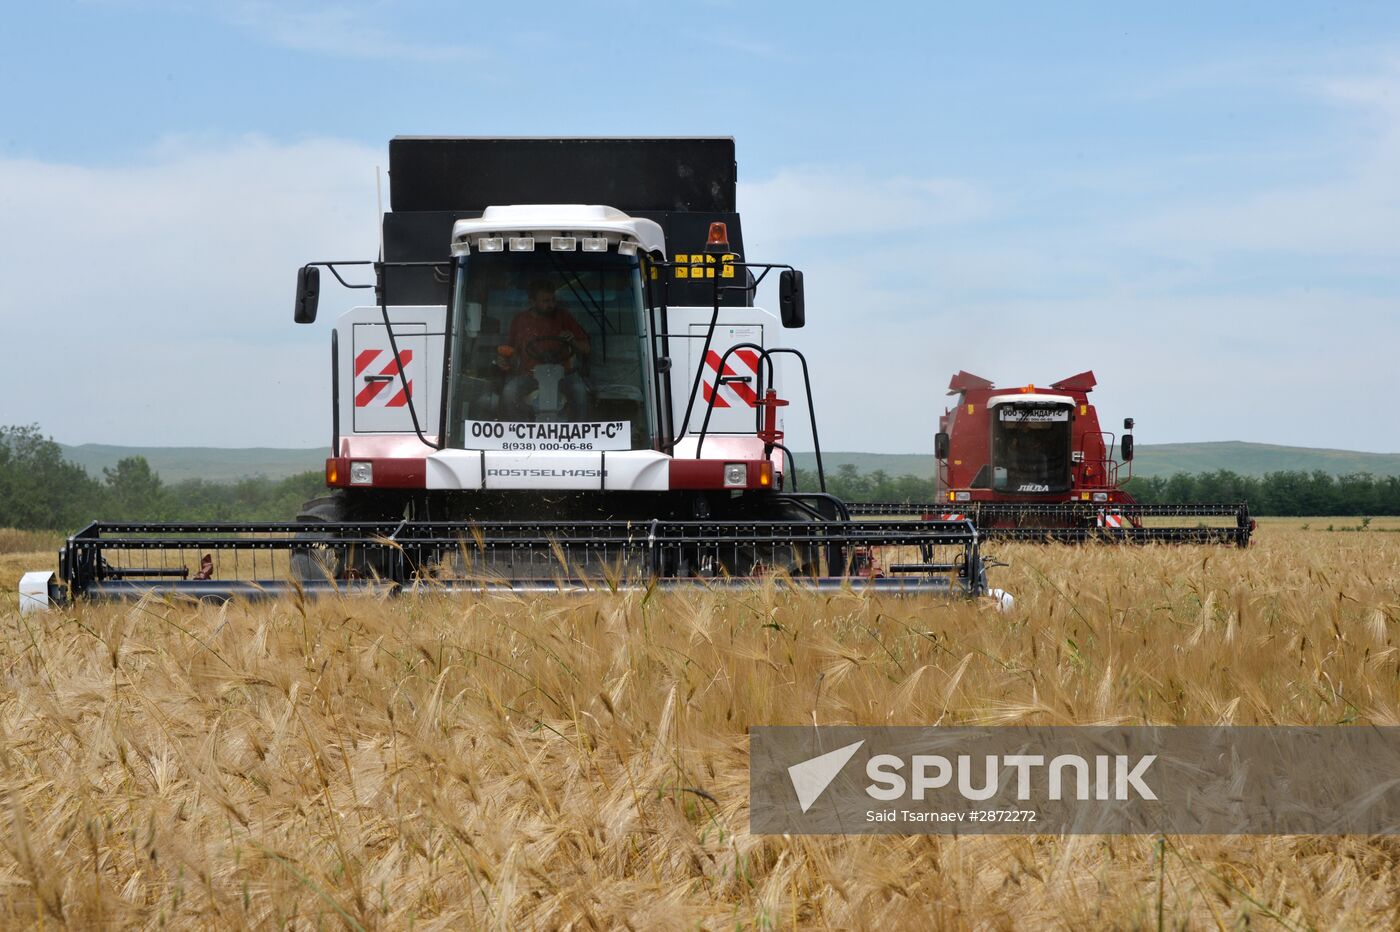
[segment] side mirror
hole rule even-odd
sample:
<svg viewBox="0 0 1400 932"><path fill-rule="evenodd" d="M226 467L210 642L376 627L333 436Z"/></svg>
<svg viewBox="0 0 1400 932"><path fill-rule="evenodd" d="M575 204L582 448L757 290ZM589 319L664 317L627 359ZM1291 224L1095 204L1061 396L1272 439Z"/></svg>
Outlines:
<svg viewBox="0 0 1400 932"><path fill-rule="evenodd" d="M1132 435L1125 435L1121 440L1121 454L1123 462L1132 462L1134 454L1134 439Z"/></svg>
<svg viewBox="0 0 1400 932"><path fill-rule="evenodd" d="M304 266L298 270L296 300L294 310L295 323L304 324L312 323L316 320L319 296L319 268L315 266Z"/></svg>
<svg viewBox="0 0 1400 932"><path fill-rule="evenodd" d="M784 328L802 328L805 323L805 308L803 282L803 273L795 270L783 270L780 275L779 284L779 303L780 315Z"/></svg>
<svg viewBox="0 0 1400 932"><path fill-rule="evenodd" d="M1123 427L1125 431L1131 431L1134 427L1134 419L1130 417L1124 419L1123 423Z"/></svg>
<svg viewBox="0 0 1400 932"><path fill-rule="evenodd" d="M943 460L947 459L949 454L950 442L949 433L940 430L935 436L934 450L936 459Z"/></svg>

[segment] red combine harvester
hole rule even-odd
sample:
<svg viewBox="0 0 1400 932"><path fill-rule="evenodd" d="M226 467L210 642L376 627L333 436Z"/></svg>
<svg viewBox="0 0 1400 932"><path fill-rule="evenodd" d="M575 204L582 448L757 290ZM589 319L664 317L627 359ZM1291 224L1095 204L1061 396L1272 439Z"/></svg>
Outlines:
<svg viewBox="0 0 1400 932"><path fill-rule="evenodd" d="M1092 372L1084 372L1052 384L1047 390L1032 385L1011 389L997 389L992 382L962 370L950 381L949 394L958 394L957 404L941 416L935 451L938 461L938 492L951 503L988 502L1007 504L1034 504L1080 502L1102 505L1135 502L1121 487L1119 467L1127 467L1123 482L1131 476L1132 444L1132 419L1125 420L1120 462L1113 457L1116 437L1101 429L1097 413L1086 397L1097 383Z"/></svg>
<svg viewBox="0 0 1400 932"><path fill-rule="evenodd" d="M1042 387L997 388L991 381L961 370L950 382L949 391L958 401L941 416L936 441L938 502L930 503L882 503L851 505L854 512L872 516L901 514L946 519L952 514L973 519L985 539L1076 541L1098 539L1143 542L1247 544L1254 526L1245 504L1142 505L1122 487L1132 476L1133 419L1124 419L1122 438L1102 429L1096 410L1087 398L1097 381L1089 370ZM1161 518L1196 518L1193 526L1156 526Z"/></svg>

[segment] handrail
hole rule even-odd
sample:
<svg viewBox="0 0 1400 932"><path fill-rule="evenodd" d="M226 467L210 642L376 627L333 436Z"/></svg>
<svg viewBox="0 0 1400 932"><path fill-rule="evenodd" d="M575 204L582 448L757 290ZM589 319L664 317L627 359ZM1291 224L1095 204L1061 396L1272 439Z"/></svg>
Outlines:
<svg viewBox="0 0 1400 932"><path fill-rule="evenodd" d="M699 458L718 396L718 389L731 354L740 349L756 350L760 359L756 371L756 396L762 398L768 388L773 385L775 369L771 355L782 353L794 355L800 360L814 446L819 489L822 493L827 491L809 372L805 356L795 348L783 347L766 348L751 342L742 342L731 345L720 358L716 371L716 390L712 392L706 402L706 411L697 440L696 457ZM761 430L762 410L755 405L755 431ZM764 382L765 364L768 371L768 384Z"/></svg>

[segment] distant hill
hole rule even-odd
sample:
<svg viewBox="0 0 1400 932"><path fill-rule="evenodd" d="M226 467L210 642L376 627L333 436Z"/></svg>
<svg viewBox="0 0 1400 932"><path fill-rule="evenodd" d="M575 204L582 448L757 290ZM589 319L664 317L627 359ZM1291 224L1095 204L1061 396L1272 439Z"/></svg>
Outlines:
<svg viewBox="0 0 1400 932"><path fill-rule="evenodd" d="M1134 463L1134 473L1145 476L1170 475L1179 472L1200 472L1225 469L1244 475L1257 476L1279 471L1322 471L1335 475L1367 472L1376 476L1400 476L1400 453L1377 453L1297 447L1231 441L1222 442L1138 445Z"/></svg>
<svg viewBox="0 0 1400 932"><path fill-rule="evenodd" d="M880 470L891 476L913 475L926 478L934 476L934 462L931 449L928 453L890 454L823 451L823 465L829 475L845 464L853 464L860 473L869 473ZM796 452L798 472L804 475L812 473L815 467L815 456L809 452Z"/></svg>
<svg viewBox="0 0 1400 932"><path fill-rule="evenodd" d="M1244 475L1261 476L1268 472L1321 470L1334 475L1365 472L1378 476L1400 476L1400 453L1384 454L1229 441L1223 442L1137 445L1133 473L1140 476L1170 475L1179 472L1196 473L1225 469ZM840 452L823 453L824 467L832 472L844 463L852 463L863 474L883 469L890 476L909 475L932 477L934 469L932 452L924 454L883 454ZM811 453L797 453L799 471L811 471L814 461Z"/></svg>
<svg viewBox="0 0 1400 932"><path fill-rule="evenodd" d="M1178 472L1205 472L1224 468L1244 475L1261 476L1268 472L1294 470L1309 471L1320 470L1336 475L1366 471L1377 476L1400 476L1400 453L1383 454L1233 442L1139 445L1133 472L1141 476L1169 475ZM190 447L129 447L89 444L63 447L64 455L96 477L123 457L143 456L167 483L193 478L224 482L261 475L274 479L323 468L327 448L293 449L259 448L233 449ZM907 474L932 477L935 464L931 453L886 454L834 451L823 453L824 465L831 473L847 462L865 474L879 469L894 477ZM797 453L798 469L806 474L813 469L813 454Z"/></svg>
<svg viewBox="0 0 1400 932"><path fill-rule="evenodd" d="M104 468L114 467L120 459L142 455L166 483L198 478L219 482L230 482L258 476L277 479L309 471L323 470L328 447L305 449L179 447L132 447L92 444L62 447L65 458L85 468L90 475L100 479Z"/></svg>

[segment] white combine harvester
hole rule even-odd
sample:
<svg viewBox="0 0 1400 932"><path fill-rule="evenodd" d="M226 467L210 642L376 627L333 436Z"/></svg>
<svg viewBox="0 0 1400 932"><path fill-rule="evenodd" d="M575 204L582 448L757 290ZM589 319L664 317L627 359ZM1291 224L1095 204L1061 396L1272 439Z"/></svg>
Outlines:
<svg viewBox="0 0 1400 932"><path fill-rule="evenodd" d="M979 596L988 592L976 531L969 521L854 521L846 504L826 492L818 445L816 474L801 485L783 440L784 369L818 440L806 361L798 351L778 345L781 330L804 325L803 275L790 267L746 260L735 199L736 166L731 138L610 139L395 138L390 144L391 209L383 218L383 258L376 262L314 262L299 270L295 319L315 322L323 269L344 287L372 290L375 300L342 313L332 334L333 439L326 463L327 495L306 504L297 521L278 524L92 524L67 540L57 573L26 574L24 600L28 608L68 598L130 597L155 590L218 599L331 589L502 588L530 591L691 584L732 587L776 571L809 588L846 586ZM753 306L757 285L777 272L779 313Z"/></svg>

